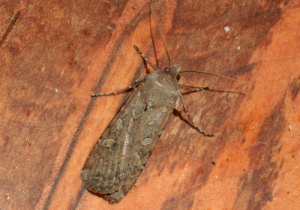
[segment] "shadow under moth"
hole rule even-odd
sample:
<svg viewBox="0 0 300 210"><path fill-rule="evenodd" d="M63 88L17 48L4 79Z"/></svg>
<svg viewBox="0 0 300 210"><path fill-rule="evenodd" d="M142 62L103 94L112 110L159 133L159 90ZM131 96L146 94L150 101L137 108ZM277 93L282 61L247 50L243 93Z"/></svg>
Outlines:
<svg viewBox="0 0 300 210"><path fill-rule="evenodd" d="M155 71L139 79L132 85L122 90L113 93L93 94L93 96L99 96L117 94L130 89L134 89L94 147L87 160L82 170L81 176L83 181L84 187L90 191L101 195L112 203L120 201L130 190L136 183L138 178L151 154L167 123L174 110L178 107L180 99L189 119L194 127L200 132L207 136L213 136L213 134L208 134L195 125L187 110L184 98L179 89L186 89L192 91L199 91L208 89L208 87L202 88L191 88L178 83L179 73L183 72L179 64L170 66L170 59L168 53L169 63L169 67L161 70L153 64L149 62L142 52L135 46L136 50L139 52L143 59L153 67ZM151 12L161 35L161 33L151 7L150 2ZM168 54L166 46L165 47Z"/></svg>

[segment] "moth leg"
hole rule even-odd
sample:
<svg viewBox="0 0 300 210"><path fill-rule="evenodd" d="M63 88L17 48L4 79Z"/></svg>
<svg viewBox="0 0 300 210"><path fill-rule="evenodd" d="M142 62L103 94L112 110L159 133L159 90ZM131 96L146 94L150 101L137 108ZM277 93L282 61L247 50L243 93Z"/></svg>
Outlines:
<svg viewBox="0 0 300 210"><path fill-rule="evenodd" d="M161 70L160 69L149 61L146 57L139 49L135 44L134 46L135 48L146 62L150 64L152 68L156 70L157 71Z"/></svg>
<svg viewBox="0 0 300 210"><path fill-rule="evenodd" d="M181 100L183 104L184 110L189 119L193 125L194 127L195 128L200 132L206 136L214 136L214 134L210 134L205 132L202 130L197 126L195 124L191 118L187 110L186 105L184 98L182 94L179 95Z"/></svg>
<svg viewBox="0 0 300 210"><path fill-rule="evenodd" d="M184 89L194 91L196 91L209 90L209 87L197 88L192 88L185 86L181 84L179 84L180 88L180 89Z"/></svg>
<svg viewBox="0 0 300 210"><path fill-rule="evenodd" d="M92 97L102 96L113 95L126 91L130 89L132 89L136 87L140 82L144 80L145 76L142 77L137 80L136 81L134 84L126 88L122 89L121 90L109 93L102 93L92 94Z"/></svg>

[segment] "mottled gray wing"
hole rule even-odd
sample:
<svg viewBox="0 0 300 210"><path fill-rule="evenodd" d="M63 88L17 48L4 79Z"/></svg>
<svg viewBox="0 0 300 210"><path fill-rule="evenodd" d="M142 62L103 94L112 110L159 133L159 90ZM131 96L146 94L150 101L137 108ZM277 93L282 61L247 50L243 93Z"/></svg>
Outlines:
<svg viewBox="0 0 300 210"><path fill-rule="evenodd" d="M123 185L124 181L128 175L126 175L132 168L134 166L128 166L128 160L131 156L130 152L132 145L126 131L131 128L130 124L128 128L123 127L129 122L132 117L132 111L136 109L136 104L138 104L140 91L136 88L123 105L92 150L84 166L81 174L85 187L91 191L101 194L110 194L118 190ZM126 164L125 158L127 162Z"/></svg>
<svg viewBox="0 0 300 210"><path fill-rule="evenodd" d="M153 149L163 130L179 99L178 95L173 93L166 89L146 81L138 86L138 88L133 91L95 146L85 164L82 173L82 177L86 188L93 192L101 194L113 203L122 199L136 182Z"/></svg>

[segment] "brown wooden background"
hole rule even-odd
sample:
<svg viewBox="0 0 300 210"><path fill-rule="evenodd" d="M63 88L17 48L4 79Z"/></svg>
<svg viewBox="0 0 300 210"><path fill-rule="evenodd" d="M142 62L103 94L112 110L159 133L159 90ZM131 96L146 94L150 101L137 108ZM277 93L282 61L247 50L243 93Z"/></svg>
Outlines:
<svg viewBox="0 0 300 210"><path fill-rule="evenodd" d="M184 114L176 113L171 118L143 172L139 178L138 183L120 203L112 205L100 197L83 189L80 173L84 163L92 148L118 110L128 93L94 99L90 95L95 92L110 92L126 87L146 72L146 67L132 45L138 45L149 59L163 68L167 65L167 58L156 26L150 17L148 0L33 1L19 0L0 0L0 7L0 182L0 209L206 209L298 209L300 205L300 98L298 93L300 86L300 3L296 0L210 0L194 1L154 0L153 7L169 49L173 64L179 63L183 68L217 73L254 83L253 85L228 80L218 77L186 73L181 75L181 84L210 88L227 92L208 91L185 95L189 111L195 122L206 131L217 134L214 138L204 137L189 125ZM224 27L229 27L231 31L225 32Z"/></svg>

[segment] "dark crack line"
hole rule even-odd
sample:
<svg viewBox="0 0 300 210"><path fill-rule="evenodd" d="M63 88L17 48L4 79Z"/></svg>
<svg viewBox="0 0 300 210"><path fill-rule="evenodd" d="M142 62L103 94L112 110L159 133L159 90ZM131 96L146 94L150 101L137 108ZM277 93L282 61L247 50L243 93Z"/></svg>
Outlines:
<svg viewBox="0 0 300 210"><path fill-rule="evenodd" d="M15 24L19 17L20 13L20 11L18 11L12 20L8 28L5 33L0 42L0 48L4 42L9 34L12 30Z"/></svg>

